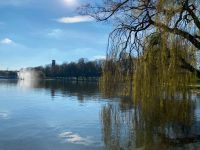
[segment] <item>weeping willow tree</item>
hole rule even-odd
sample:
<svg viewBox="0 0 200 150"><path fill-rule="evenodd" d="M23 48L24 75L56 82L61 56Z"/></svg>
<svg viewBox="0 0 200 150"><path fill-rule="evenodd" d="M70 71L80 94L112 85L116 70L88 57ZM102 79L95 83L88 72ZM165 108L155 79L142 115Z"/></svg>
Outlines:
<svg viewBox="0 0 200 150"><path fill-rule="evenodd" d="M144 50L144 54L139 58L136 67L134 77L134 93L136 97L142 100L146 98L158 96L166 99L170 99L180 97L185 98L188 96L187 93L189 86L196 78L195 72L188 70L189 67L193 68L193 66L196 66L196 59L195 50L187 45L183 39L165 36L165 33L162 33L162 36L160 33L151 36ZM188 68L184 67L187 66Z"/></svg>
<svg viewBox="0 0 200 150"><path fill-rule="evenodd" d="M99 21L107 21L114 24L114 29L109 37L109 42L107 54L107 60L104 66L102 81L102 88L107 94L111 94L107 91L113 91L117 92L117 86L123 87L122 94L126 95L134 93L134 97L141 97L141 95L145 95L145 97L149 97L153 95L158 95L176 97L177 93L183 92L184 94L193 77L200 78L200 72L197 68L196 61L196 54L200 47L200 36L199 32L200 28L200 1L196 0L103 0L98 4L88 4L81 9L82 14L91 16L95 18ZM125 83L123 84L117 85L117 83Z"/></svg>

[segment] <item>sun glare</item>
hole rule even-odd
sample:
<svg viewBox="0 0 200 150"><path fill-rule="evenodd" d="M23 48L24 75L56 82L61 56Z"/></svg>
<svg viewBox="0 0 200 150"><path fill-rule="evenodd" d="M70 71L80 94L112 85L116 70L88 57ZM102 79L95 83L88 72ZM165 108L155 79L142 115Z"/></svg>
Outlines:
<svg viewBox="0 0 200 150"><path fill-rule="evenodd" d="M77 0L63 0L64 3L69 6L73 6L77 4Z"/></svg>

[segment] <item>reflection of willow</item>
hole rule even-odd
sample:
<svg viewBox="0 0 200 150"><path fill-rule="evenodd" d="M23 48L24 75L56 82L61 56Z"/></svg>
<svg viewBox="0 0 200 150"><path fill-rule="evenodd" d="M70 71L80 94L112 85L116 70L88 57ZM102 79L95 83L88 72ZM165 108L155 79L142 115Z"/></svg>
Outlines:
<svg viewBox="0 0 200 150"><path fill-rule="evenodd" d="M101 114L102 120L102 125L103 139L107 149L111 150L124 149L130 149L130 150L138 148L145 149L166 149L170 146L177 146L174 144L181 144L193 142L196 140L195 131L192 130L194 110L194 105L193 101L183 100L182 101L178 100L177 101L173 100L165 101L167 100L161 100L149 99L147 102L136 105L131 109L124 109L123 100L120 105L114 104L109 104L103 107Z"/></svg>

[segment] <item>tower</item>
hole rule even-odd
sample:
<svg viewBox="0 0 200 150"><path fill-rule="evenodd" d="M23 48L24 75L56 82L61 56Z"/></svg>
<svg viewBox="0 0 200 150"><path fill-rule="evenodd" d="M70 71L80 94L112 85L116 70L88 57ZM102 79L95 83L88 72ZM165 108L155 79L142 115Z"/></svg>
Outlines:
<svg viewBox="0 0 200 150"><path fill-rule="evenodd" d="M56 71L56 61L54 60L52 60L51 75L53 77L55 77Z"/></svg>
<svg viewBox="0 0 200 150"><path fill-rule="evenodd" d="M54 60L52 60L52 67L55 67L56 63L56 61Z"/></svg>

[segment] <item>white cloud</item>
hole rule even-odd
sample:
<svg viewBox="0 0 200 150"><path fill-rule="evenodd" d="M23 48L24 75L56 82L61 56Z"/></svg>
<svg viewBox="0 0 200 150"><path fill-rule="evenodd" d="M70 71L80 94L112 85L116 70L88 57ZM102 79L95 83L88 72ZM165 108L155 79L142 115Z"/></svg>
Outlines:
<svg viewBox="0 0 200 150"><path fill-rule="evenodd" d="M63 17L56 20L57 22L62 23L67 23L65 24L71 23L75 23L86 22L90 22L94 20L92 17L85 15L87 16L81 16L67 17Z"/></svg>
<svg viewBox="0 0 200 150"><path fill-rule="evenodd" d="M7 38L6 38L0 41L1 44L9 45L14 43L11 39Z"/></svg>
<svg viewBox="0 0 200 150"><path fill-rule="evenodd" d="M104 55L97 55L93 57L94 60L105 59L106 59L106 56Z"/></svg>

